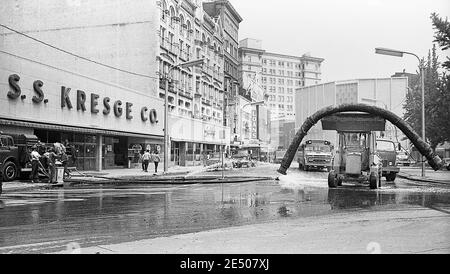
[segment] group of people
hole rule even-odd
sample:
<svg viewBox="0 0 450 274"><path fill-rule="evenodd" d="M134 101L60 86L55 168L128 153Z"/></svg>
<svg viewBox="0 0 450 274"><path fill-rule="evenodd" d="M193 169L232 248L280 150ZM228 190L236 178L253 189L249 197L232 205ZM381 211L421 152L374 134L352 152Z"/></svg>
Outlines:
<svg viewBox="0 0 450 274"><path fill-rule="evenodd" d="M64 179L66 176L70 176L70 172L68 170L68 164L69 158L67 154L66 147L70 145L66 142L66 146L60 143L56 143L51 147L46 147L42 152L43 146L40 147L41 153L39 153L37 145L33 146L31 151L30 158L32 170L30 178L33 183L39 183L39 169L41 168L46 174L49 178L49 183L55 183L55 177L56 169L57 165L61 165L64 169Z"/></svg>
<svg viewBox="0 0 450 274"><path fill-rule="evenodd" d="M144 172L148 172L148 168L151 161L152 162L154 163L155 170L155 174L157 174L158 170L158 166L161 161L161 159L158 151L156 150L152 152L149 151L151 150L147 150L141 155L142 169Z"/></svg>

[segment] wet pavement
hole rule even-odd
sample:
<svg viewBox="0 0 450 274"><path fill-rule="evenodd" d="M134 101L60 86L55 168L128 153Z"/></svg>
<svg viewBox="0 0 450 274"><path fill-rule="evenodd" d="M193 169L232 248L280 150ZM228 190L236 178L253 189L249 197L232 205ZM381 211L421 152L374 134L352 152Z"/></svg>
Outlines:
<svg viewBox="0 0 450 274"><path fill-rule="evenodd" d="M68 188L33 190L7 193L1 197L0 222L0 253L41 253L58 252L66 249L69 244L76 243L82 247L88 247L127 242L250 224L271 223L287 219L299 219L312 216L325 216L345 212L431 209L448 214L450 213L450 187L414 183L401 179L389 184L385 182L381 189L373 191L366 186L347 184L338 189L328 189L326 181L327 172L303 172L292 168L287 176L280 177L280 180L244 183L180 185L85 185ZM233 173L274 175L274 168L263 172L259 169L237 171Z"/></svg>

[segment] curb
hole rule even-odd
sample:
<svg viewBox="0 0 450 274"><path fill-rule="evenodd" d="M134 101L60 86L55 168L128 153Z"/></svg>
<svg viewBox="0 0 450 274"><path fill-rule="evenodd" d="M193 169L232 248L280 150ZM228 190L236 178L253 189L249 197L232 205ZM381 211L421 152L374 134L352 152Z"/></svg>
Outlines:
<svg viewBox="0 0 450 274"><path fill-rule="evenodd" d="M5 187L5 183L3 183L3 190L2 195L7 194L13 192L19 191L30 190L42 189L52 187L52 185L51 184L47 184L36 186L25 186L9 187Z"/></svg>
<svg viewBox="0 0 450 274"><path fill-rule="evenodd" d="M450 185L450 181L443 181L430 179L426 179L418 178L418 177L405 174L398 173L398 177L405 179L407 179L413 181L419 182L432 183L437 184Z"/></svg>
<svg viewBox="0 0 450 274"><path fill-rule="evenodd" d="M66 180L65 182L71 185L88 184L141 184L184 184L182 185L191 184L205 184L228 183L241 183L259 181L276 180L275 178L269 177L245 177L239 176L225 177L223 181L220 176L199 176L197 177L175 177L157 178L151 179L147 178L135 179L137 178L129 179L122 179L90 181L86 180Z"/></svg>

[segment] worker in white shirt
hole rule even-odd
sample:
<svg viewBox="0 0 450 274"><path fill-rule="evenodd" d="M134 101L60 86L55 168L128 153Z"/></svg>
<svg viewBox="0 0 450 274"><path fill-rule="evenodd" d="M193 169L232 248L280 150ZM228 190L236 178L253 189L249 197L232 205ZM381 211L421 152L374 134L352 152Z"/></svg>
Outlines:
<svg viewBox="0 0 450 274"><path fill-rule="evenodd" d="M40 160L41 156L37 151L37 147L35 146L33 146L31 154L31 158L32 168L31 177L32 183L39 183L39 174L38 176L39 170Z"/></svg>

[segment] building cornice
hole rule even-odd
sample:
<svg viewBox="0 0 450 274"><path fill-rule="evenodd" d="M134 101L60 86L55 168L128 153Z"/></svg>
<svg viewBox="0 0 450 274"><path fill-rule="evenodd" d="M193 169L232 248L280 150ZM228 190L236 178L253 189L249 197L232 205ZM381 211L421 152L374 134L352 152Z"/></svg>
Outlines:
<svg viewBox="0 0 450 274"><path fill-rule="evenodd" d="M305 55L301 56L296 56L283 54L270 52L266 51L264 55L277 57L281 58L296 59L300 61L312 61L321 63L326 60L325 59L316 57L306 56Z"/></svg>
<svg viewBox="0 0 450 274"><path fill-rule="evenodd" d="M266 52L265 50L245 47L239 47L239 50L242 50L244 52L251 52L261 54L265 54Z"/></svg>
<svg viewBox="0 0 450 274"><path fill-rule="evenodd" d="M203 3L204 6L212 6L216 7L217 5L221 5L225 7L227 9L237 22L238 24L242 22L243 20L243 19L228 0L215 0L217 1L207 2Z"/></svg>

